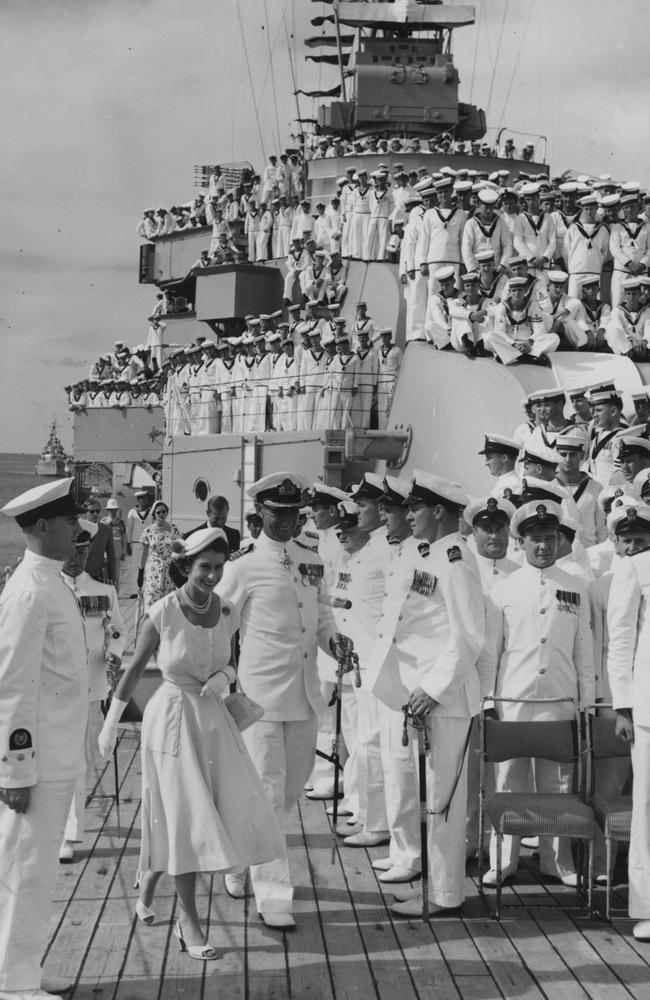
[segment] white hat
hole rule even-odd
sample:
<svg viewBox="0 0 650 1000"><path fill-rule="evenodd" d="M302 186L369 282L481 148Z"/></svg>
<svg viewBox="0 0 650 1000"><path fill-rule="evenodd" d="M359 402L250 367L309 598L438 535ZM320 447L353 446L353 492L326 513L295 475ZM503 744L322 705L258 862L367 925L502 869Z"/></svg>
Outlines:
<svg viewBox="0 0 650 1000"><path fill-rule="evenodd" d="M500 453L508 453L518 455L521 447L514 439L501 435L491 433L485 435L484 448L477 454Z"/></svg>
<svg viewBox="0 0 650 1000"><path fill-rule="evenodd" d="M535 500L521 506L515 513L511 520L510 530L513 537L519 537L532 527L538 525L543 525L559 527L562 520L562 509L560 505L550 500L541 501Z"/></svg>
<svg viewBox="0 0 650 1000"><path fill-rule="evenodd" d="M458 180L454 185L454 190L457 192L466 192L472 190L473 185L471 180Z"/></svg>
<svg viewBox="0 0 650 1000"><path fill-rule="evenodd" d="M384 492L384 481L382 477L374 473L366 472L361 481L350 489L350 497L356 501L358 499L368 499L378 501L382 496Z"/></svg>
<svg viewBox="0 0 650 1000"><path fill-rule="evenodd" d="M68 477L34 487L11 500L0 509L2 513L15 518L20 527L25 527L35 523L40 519L47 519L59 516L73 516L83 513L83 509L77 504L72 492L75 477Z"/></svg>
<svg viewBox="0 0 650 1000"><path fill-rule="evenodd" d="M413 473L413 477L409 499L412 502L422 501L430 504L465 508L468 502L468 497L459 484L437 475L416 469Z"/></svg>
<svg viewBox="0 0 650 1000"><path fill-rule="evenodd" d="M585 447L585 437L579 433L566 432L568 433L559 433L555 440L555 448L559 453L561 450L584 451Z"/></svg>
<svg viewBox="0 0 650 1000"><path fill-rule="evenodd" d="M504 514L510 523L516 511L515 505L505 498L497 498L490 496L474 500L467 505L463 515L466 522L471 525L479 518L484 518L493 516L498 513Z"/></svg>
<svg viewBox="0 0 650 1000"><path fill-rule="evenodd" d="M525 445L522 452L521 461L525 463L528 460L557 466L558 462L557 452L541 443L539 443L531 439Z"/></svg>
<svg viewBox="0 0 650 1000"><path fill-rule="evenodd" d="M439 281L447 280L451 278L455 278L456 272L456 268L452 265L445 265L435 270L434 275L435 279Z"/></svg>
<svg viewBox="0 0 650 1000"><path fill-rule="evenodd" d="M551 283L556 284L563 284L567 281L569 277L567 273L561 270L550 270L548 273L548 279Z"/></svg>
<svg viewBox="0 0 650 1000"><path fill-rule="evenodd" d="M639 500L634 500L624 496L614 500L609 514L607 518L607 528L613 534L618 534L624 531L637 529L650 532L650 506Z"/></svg>
<svg viewBox="0 0 650 1000"><path fill-rule="evenodd" d="M477 196L479 201L480 201L484 204L491 205L495 204L498 200L500 196L500 192L490 187L483 187L478 192Z"/></svg>
<svg viewBox="0 0 650 1000"><path fill-rule="evenodd" d="M208 527L192 532L183 542L184 555L193 556L212 544L215 540L220 539L224 541L228 544L227 536L221 528L215 527Z"/></svg>
<svg viewBox="0 0 650 1000"><path fill-rule="evenodd" d="M265 476L250 486L247 492L250 498L269 507L278 509L289 508L299 508L302 504L302 493L310 488L310 484L306 477L297 473L282 471Z"/></svg>
<svg viewBox="0 0 650 1000"><path fill-rule="evenodd" d="M106 503L105 508L107 510L119 510L119 504L115 498L111 497Z"/></svg>
<svg viewBox="0 0 650 1000"><path fill-rule="evenodd" d="M314 482L309 489L309 501L310 505L318 503L330 506L338 503L349 498L347 493L339 488L327 485L319 482Z"/></svg>
<svg viewBox="0 0 650 1000"><path fill-rule="evenodd" d="M386 475L384 479L384 493L382 497L382 502L389 505L406 506L408 498L411 492L411 481L403 478Z"/></svg>

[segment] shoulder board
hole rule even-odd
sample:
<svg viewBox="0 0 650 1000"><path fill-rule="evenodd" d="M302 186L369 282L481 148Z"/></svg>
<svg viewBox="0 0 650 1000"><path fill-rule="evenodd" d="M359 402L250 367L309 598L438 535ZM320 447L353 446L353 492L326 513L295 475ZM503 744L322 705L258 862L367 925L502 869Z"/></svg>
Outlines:
<svg viewBox="0 0 650 1000"><path fill-rule="evenodd" d="M251 542L250 544L241 548L235 552L230 555L230 561L234 561L247 554L248 554L254 550L254 543Z"/></svg>
<svg viewBox="0 0 650 1000"><path fill-rule="evenodd" d="M318 544L311 545L304 542L296 538L292 539L294 540L295 544L304 549L311 552L316 553L318 552Z"/></svg>
<svg viewBox="0 0 650 1000"><path fill-rule="evenodd" d="M447 549L447 556L450 563L453 563L462 560L462 555L461 550L459 546L453 546Z"/></svg>

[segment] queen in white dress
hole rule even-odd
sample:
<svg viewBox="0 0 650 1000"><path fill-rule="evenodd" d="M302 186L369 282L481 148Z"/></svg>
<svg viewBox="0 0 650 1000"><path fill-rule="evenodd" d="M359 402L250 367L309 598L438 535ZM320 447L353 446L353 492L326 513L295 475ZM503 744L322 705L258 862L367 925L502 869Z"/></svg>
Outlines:
<svg viewBox="0 0 650 1000"><path fill-rule="evenodd" d="M215 947L205 943L195 904L196 872L240 872L251 864L274 859L283 851L283 837L239 731L222 700L236 674L230 665L232 637L239 626L235 609L212 592L220 579L229 550L224 532L214 527L193 533L184 544L183 562L188 578L183 587L163 597L148 609L135 654L117 689L100 738L100 748L105 757L113 752L119 719L151 656L155 654L163 682L145 708L142 726L142 833L139 869L143 874L137 913L145 923L153 922L154 914L150 908L157 879L164 872L174 876L181 912L175 928L182 949L196 959L208 960L218 957Z"/></svg>

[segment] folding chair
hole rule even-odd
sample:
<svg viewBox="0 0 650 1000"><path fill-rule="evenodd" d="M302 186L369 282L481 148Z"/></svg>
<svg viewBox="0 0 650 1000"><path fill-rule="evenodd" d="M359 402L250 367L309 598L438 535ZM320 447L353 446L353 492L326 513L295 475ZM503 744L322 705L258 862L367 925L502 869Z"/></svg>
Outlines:
<svg viewBox="0 0 650 1000"><path fill-rule="evenodd" d="M614 843L619 841L629 843L632 813L632 795L620 795L610 799L605 799L597 794L595 788L595 761L622 758L631 759L631 745L615 735L615 718L595 715L589 715L587 719L587 749L589 766L588 785L590 804L605 838L606 850L607 877L605 903L605 918L611 922L611 900L614 853ZM599 709L612 707L601 703L592 707Z"/></svg>
<svg viewBox="0 0 650 1000"><path fill-rule="evenodd" d="M479 835L480 853L479 892L485 900L483 884L485 821L493 826L497 839L497 859L496 908L490 913L499 920L502 907L502 848L504 835L523 838L536 836L565 837L588 843L587 914L592 918L593 849L597 828L595 815L583 798L581 733L577 713L572 719L555 721L502 721L487 717L485 703L480 714L481 740L479 809ZM488 797L485 793L485 769L487 764L498 763L519 758L539 758L561 763L577 764L577 793L498 792ZM570 699L499 699L489 699L490 706L501 703L546 705L551 704L576 704ZM584 863L580 850L578 868L578 892L584 899Z"/></svg>

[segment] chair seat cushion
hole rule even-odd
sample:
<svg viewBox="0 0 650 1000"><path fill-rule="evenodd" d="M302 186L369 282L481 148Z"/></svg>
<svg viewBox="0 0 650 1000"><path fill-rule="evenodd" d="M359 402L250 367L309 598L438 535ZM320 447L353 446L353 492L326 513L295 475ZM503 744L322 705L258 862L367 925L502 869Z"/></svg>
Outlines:
<svg viewBox="0 0 650 1000"><path fill-rule="evenodd" d="M484 805L485 813L495 830L506 835L521 837L540 836L561 836L588 839L595 837L597 828L594 812L578 796L564 793L525 793L497 793L486 799Z"/></svg>

